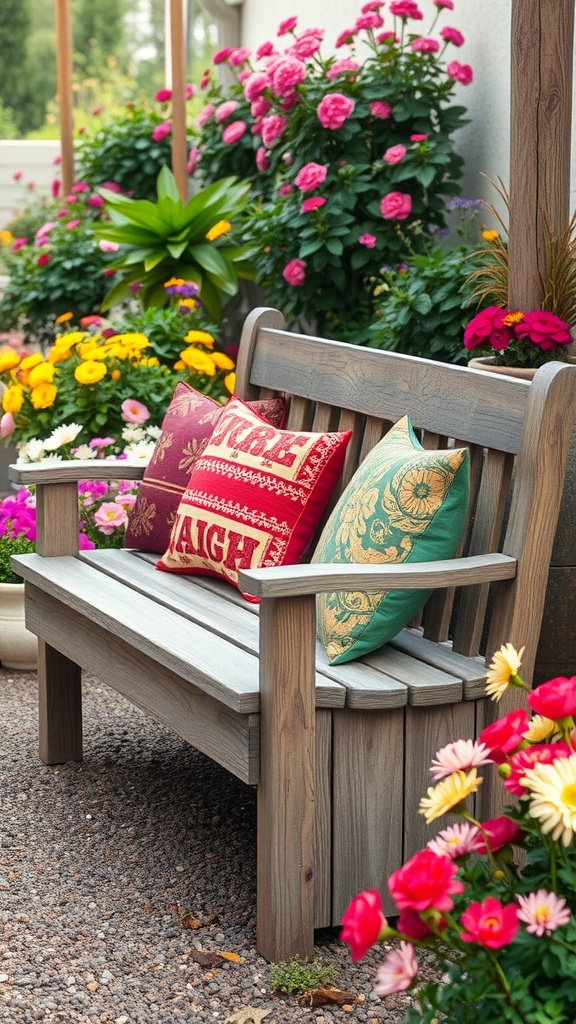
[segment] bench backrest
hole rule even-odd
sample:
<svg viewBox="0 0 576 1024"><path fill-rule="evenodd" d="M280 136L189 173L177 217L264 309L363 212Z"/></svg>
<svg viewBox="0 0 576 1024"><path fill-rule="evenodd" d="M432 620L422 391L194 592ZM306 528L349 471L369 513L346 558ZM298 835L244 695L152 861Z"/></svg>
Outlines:
<svg viewBox="0 0 576 1024"><path fill-rule="evenodd" d="M243 328L237 367L236 393L247 400L283 392L291 398L288 428L310 430L352 429L353 433L340 488L346 486L360 462L394 422L408 413L424 447L469 446L472 484L468 520L460 555L500 551L519 559L516 579L494 585L491 598L487 585L463 588L461 594L438 590L427 604L423 614L424 636L442 642L451 636L455 651L472 656L481 652L489 656L505 641L525 647L523 677L531 679L540 631L551 553L559 512L568 446L576 411L576 367L555 360L540 369L532 382L419 358L286 332L282 314L274 309L254 309Z"/></svg>

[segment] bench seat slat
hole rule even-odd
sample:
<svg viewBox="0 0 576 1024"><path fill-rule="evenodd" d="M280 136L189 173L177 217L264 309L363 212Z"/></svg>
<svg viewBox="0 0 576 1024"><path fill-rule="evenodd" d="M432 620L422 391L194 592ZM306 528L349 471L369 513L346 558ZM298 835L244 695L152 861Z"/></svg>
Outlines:
<svg viewBox="0 0 576 1024"><path fill-rule="evenodd" d="M422 662L386 644L386 646L367 656L366 661L368 665L379 668L406 684L409 690L409 703L413 705L430 705L461 702L463 690L462 681L448 670L442 670Z"/></svg>
<svg viewBox="0 0 576 1024"><path fill-rule="evenodd" d="M471 658L455 653L449 643L439 644L424 638L421 631L407 628L397 635L391 642L391 646L398 650L410 655L419 661L424 662L439 669L447 671L461 679L463 683L463 695L465 700L471 700L485 697L486 673L485 662L482 657Z"/></svg>

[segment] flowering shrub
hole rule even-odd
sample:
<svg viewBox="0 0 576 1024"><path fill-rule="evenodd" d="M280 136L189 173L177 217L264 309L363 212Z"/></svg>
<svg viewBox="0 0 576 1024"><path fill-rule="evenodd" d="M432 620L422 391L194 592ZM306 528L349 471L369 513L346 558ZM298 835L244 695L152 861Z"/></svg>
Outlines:
<svg viewBox="0 0 576 1024"><path fill-rule="evenodd" d="M488 306L477 314L467 325L464 332L464 346L467 351L496 355L496 363L519 367L538 367L551 360L565 359L567 350L573 341L569 324L553 313L542 309L525 312L519 311L510 312L499 306Z"/></svg>
<svg viewBox="0 0 576 1024"><path fill-rule="evenodd" d="M370 889L353 899L343 918L342 939L350 945L353 959L358 961L377 940L398 942L377 971L375 991L382 996L405 990L413 992L420 1008L407 1011L408 1024L467 1024L481 1019L524 1024L566 1024L576 1019L576 995L573 980L576 945L576 798L576 677L552 679L527 694L531 720L524 708L515 709L481 731L477 741L459 739L438 751L430 769L435 782L420 803L420 810L429 824L448 812L459 815L461 822L441 830L425 847L389 877L388 886L400 914L393 928L382 915L379 892ZM493 764L512 802L497 819L476 821L466 803L483 783L477 769ZM487 676L487 694L498 701L509 685L527 689L519 674L522 654L507 643L495 654ZM421 978L415 954L417 948L433 953L443 974L435 980ZM518 869L511 856L514 845L525 851L525 865Z"/></svg>
<svg viewBox="0 0 576 1024"><path fill-rule="evenodd" d="M118 437L126 422L142 422L149 419L153 426L160 426L176 384L183 380L218 401L225 401L234 388L234 362L224 353L213 351L214 337L206 331L194 328L194 310L183 317L179 356L171 369L156 356L149 340L143 333L134 331L120 332L114 327L101 329L103 321L98 317L88 317L93 323L84 330L69 330L59 335L44 357L40 352L22 357L13 349L0 354L0 379L6 387L2 400L3 417L0 421L0 437L9 437L18 445L37 437L44 438L56 426L60 426L73 419L81 428L80 441L84 442L98 431Z"/></svg>
<svg viewBox="0 0 576 1024"><path fill-rule="evenodd" d="M277 29L283 48L268 40L252 55L248 50L222 50L213 58L216 64L226 62L236 76L236 82L225 94L207 72L200 85L209 100L198 120L199 139L191 155L191 169L206 182L217 174L240 172L252 181L255 203L245 216L244 238L251 243L259 282L265 285L271 301L291 315L313 321L337 335L348 319L356 324L371 320L370 277L383 262L394 263L402 259L403 248L396 226L417 220L425 231L444 224L445 197L457 194L462 161L453 148L451 136L463 123L464 108L452 104L455 82L471 82L471 68L456 61L444 62L444 55L464 41L460 33L448 25L432 37L447 4L437 4L433 24L421 34L422 15L416 3L392 0L385 14L380 0L368 0L354 25L336 40L337 55L326 58L319 53L325 30L316 27L298 33L296 17L285 19Z"/></svg>

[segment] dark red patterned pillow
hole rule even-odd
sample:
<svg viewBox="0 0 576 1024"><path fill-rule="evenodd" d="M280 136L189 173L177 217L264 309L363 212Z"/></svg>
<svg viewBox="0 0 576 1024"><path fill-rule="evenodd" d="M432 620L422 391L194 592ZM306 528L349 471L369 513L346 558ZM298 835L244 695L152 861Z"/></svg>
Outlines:
<svg viewBox="0 0 576 1024"><path fill-rule="evenodd" d="M161 433L139 489L137 500L130 516L124 543L126 547L162 554L168 546L178 507L197 459L202 454L221 415L226 408L182 382L177 385L162 424ZM276 427L284 426L287 404L283 398L276 398L248 403L261 417Z"/></svg>
<svg viewBox="0 0 576 1024"><path fill-rule="evenodd" d="M178 510L169 545L157 568L184 574L218 576L237 586L239 569L295 564L301 559L309 545L321 516L340 476L351 432L315 433L279 429L264 420L245 403L233 398L227 404L205 449L196 462Z"/></svg>

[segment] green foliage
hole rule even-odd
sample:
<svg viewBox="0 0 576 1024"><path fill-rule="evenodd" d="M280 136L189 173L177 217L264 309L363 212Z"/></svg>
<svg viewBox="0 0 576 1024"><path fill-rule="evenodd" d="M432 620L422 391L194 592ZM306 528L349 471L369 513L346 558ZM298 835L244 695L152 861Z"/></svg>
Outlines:
<svg viewBox="0 0 576 1024"><path fill-rule="evenodd" d="M123 272L122 280L105 296L102 308L106 310L129 295L131 283L142 284L141 299L145 308L162 305L166 300L164 282L173 275L195 283L207 313L216 322L220 321L223 303L235 295L238 289L238 277L252 277L245 248L237 246L228 234L232 221L243 210L247 201L248 185L234 178L223 179L200 191L184 204L180 198L172 172L165 166L158 176L157 201L135 200L101 189L111 223L102 222L96 229L98 237L118 243L121 247L120 254L110 267ZM210 241L208 234L216 227L222 232Z"/></svg>
<svg viewBox="0 0 576 1024"><path fill-rule="evenodd" d="M380 348L447 362L464 363L467 357L463 347L463 331L471 316L470 299L473 288L468 279L472 268L471 259L472 247L459 245L452 248L440 246L427 253L410 257L408 263L384 273L382 282L375 287L375 320L369 329L368 347Z"/></svg>
<svg viewBox="0 0 576 1024"><path fill-rule="evenodd" d="M18 134L18 130L15 117L14 112L9 106L6 106L0 99L0 139L15 139Z"/></svg>
<svg viewBox="0 0 576 1024"><path fill-rule="evenodd" d="M15 538L4 535L0 536L0 583L5 583L18 584L23 582L22 578L13 572L10 562L11 555L27 554L35 551L35 542L28 539L23 535Z"/></svg>
<svg viewBox="0 0 576 1024"><path fill-rule="evenodd" d="M317 987L328 985L334 983L335 970L334 966L322 964L319 958L309 963L304 962L298 957L294 957L289 962L275 963L271 964L271 980L274 990L286 994L298 994Z"/></svg>
<svg viewBox="0 0 576 1024"><path fill-rule="evenodd" d="M189 330L200 329L217 338L218 330L215 324L208 323L197 309L183 313L180 306L164 306L145 309L130 309L118 313L114 321L115 326L120 332L133 331L143 333L150 342L155 355L161 363L171 366L178 360L181 352L186 346L185 336Z"/></svg>
<svg viewBox="0 0 576 1024"><path fill-rule="evenodd" d="M21 74L26 62L26 45L31 26L31 0L2 0L0 23L0 53L4 56L0 63L0 98L3 104L10 107L16 127L19 132L23 127L21 108L25 92L25 76Z"/></svg>

